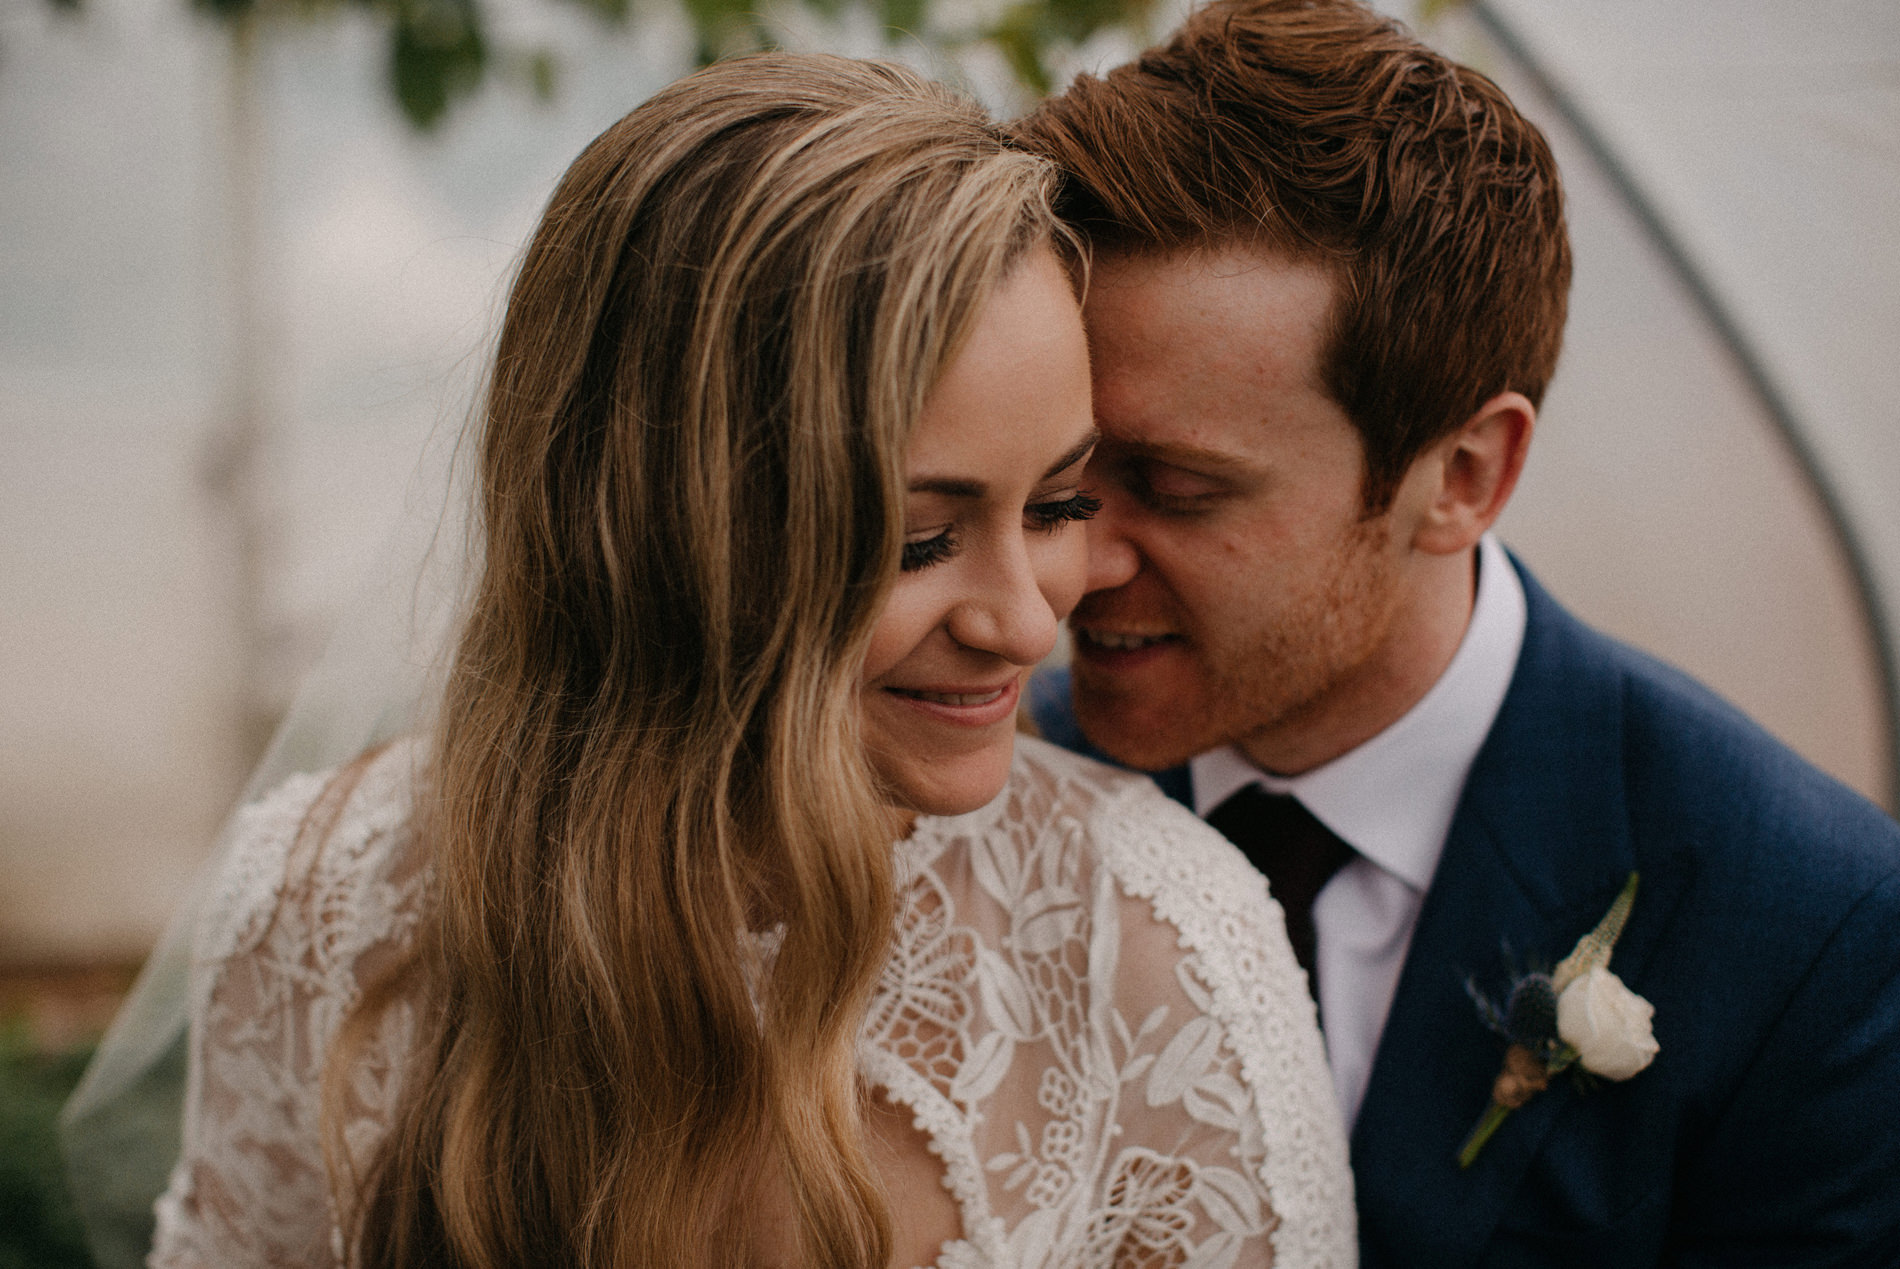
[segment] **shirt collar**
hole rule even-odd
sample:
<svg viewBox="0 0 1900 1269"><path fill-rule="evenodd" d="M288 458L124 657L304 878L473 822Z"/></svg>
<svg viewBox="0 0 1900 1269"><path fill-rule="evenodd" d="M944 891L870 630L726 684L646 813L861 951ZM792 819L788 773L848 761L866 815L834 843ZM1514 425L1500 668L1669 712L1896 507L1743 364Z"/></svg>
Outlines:
<svg viewBox="0 0 1900 1269"><path fill-rule="evenodd" d="M1256 783L1272 792L1291 793L1319 820L1356 851L1421 893L1429 887L1470 769L1500 709L1512 679L1525 632L1527 609L1523 587L1506 553L1492 534L1485 534L1478 549L1478 580L1472 615L1456 653L1436 683L1406 714L1380 733L1332 761L1297 776L1283 777L1261 771L1232 745L1193 758L1189 765L1196 812L1204 815L1241 788Z"/></svg>

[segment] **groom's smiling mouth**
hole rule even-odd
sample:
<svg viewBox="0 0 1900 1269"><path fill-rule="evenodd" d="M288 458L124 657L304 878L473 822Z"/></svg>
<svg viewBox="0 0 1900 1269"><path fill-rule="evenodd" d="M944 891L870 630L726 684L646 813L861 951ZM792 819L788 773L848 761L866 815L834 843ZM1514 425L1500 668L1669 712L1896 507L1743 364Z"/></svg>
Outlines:
<svg viewBox="0 0 1900 1269"><path fill-rule="evenodd" d="M1088 626L1071 626L1078 651L1133 652L1180 640L1180 636L1172 633L1150 634Z"/></svg>

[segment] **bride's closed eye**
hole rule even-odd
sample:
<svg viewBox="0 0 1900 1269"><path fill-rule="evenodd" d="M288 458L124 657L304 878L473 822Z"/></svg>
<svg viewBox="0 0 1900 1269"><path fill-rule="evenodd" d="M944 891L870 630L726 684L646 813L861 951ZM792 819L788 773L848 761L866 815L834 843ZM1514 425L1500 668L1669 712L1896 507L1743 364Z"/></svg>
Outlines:
<svg viewBox="0 0 1900 1269"><path fill-rule="evenodd" d="M956 540L952 527L945 527L933 536L918 540L908 540L903 544L900 567L902 572L914 572L948 559L955 552Z"/></svg>
<svg viewBox="0 0 1900 1269"><path fill-rule="evenodd" d="M1054 529L1066 522L1088 521L1104 506L1101 499L1082 489L1064 498L1031 504L1025 510L1025 516L1032 526L1045 531Z"/></svg>
<svg viewBox="0 0 1900 1269"><path fill-rule="evenodd" d="M1100 499L1083 490L1078 490L1068 496L1029 504L1024 509L1024 519L1029 528L1041 532L1051 532L1070 522L1086 521L1095 515L1103 505ZM905 572L914 572L941 562L953 556L957 547L955 526L945 526L930 536L909 540L903 543L900 568Z"/></svg>

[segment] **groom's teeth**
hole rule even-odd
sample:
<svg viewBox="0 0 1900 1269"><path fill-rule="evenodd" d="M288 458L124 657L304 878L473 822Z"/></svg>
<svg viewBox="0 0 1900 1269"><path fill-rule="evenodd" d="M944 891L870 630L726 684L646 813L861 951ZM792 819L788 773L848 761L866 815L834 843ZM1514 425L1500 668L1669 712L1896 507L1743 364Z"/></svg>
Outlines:
<svg viewBox="0 0 1900 1269"><path fill-rule="evenodd" d="M987 704L999 699L1004 689L1000 689L978 694L948 694L917 691L908 694L919 700L955 706L967 706Z"/></svg>
<svg viewBox="0 0 1900 1269"><path fill-rule="evenodd" d="M1093 630L1084 631L1084 637L1090 642L1098 646L1115 650L1135 650L1148 647L1163 641L1168 636L1148 636Z"/></svg>

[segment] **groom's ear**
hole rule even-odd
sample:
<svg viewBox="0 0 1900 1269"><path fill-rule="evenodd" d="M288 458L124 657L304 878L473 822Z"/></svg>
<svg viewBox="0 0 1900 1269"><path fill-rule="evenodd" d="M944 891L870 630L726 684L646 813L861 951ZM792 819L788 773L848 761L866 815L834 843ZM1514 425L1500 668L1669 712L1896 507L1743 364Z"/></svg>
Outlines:
<svg viewBox="0 0 1900 1269"><path fill-rule="evenodd" d="M1488 400L1459 427L1420 457L1429 496L1418 517L1412 541L1415 548L1430 554L1450 554L1472 547L1503 511L1521 474L1535 426L1536 409L1523 394L1510 390Z"/></svg>

